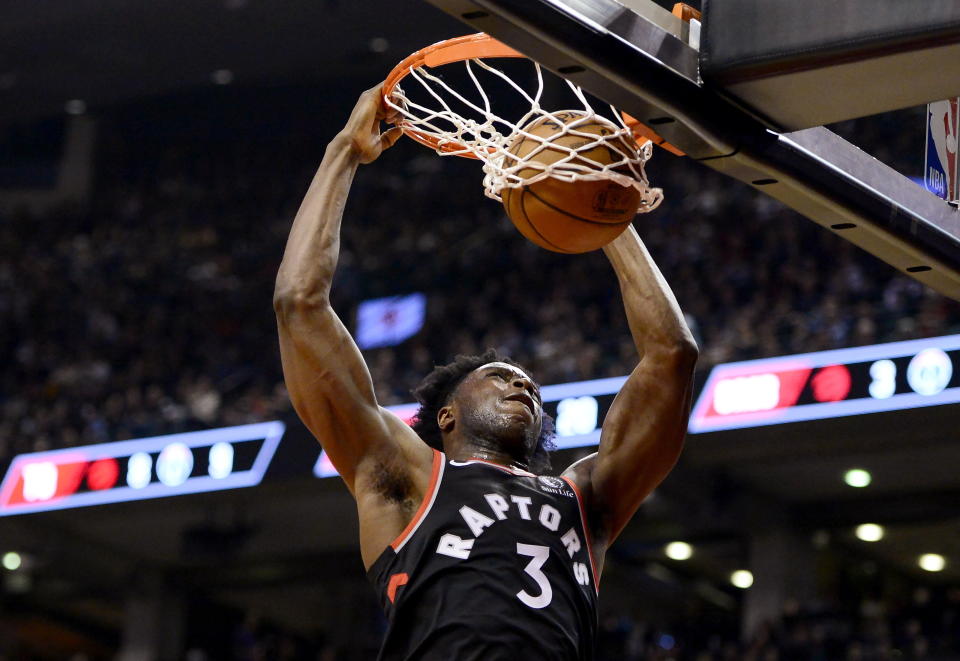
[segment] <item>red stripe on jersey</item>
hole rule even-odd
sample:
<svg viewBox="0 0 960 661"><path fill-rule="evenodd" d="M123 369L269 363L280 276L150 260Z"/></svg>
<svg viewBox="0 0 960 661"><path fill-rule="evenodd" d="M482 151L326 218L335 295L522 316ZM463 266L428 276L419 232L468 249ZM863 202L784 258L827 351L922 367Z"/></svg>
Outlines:
<svg viewBox="0 0 960 661"><path fill-rule="evenodd" d="M399 550L416 529L434 502L441 472L443 465L443 454L434 449L431 479L422 501L416 513L406 527L394 541L390 544L395 552Z"/></svg>
<svg viewBox="0 0 960 661"><path fill-rule="evenodd" d="M387 589L387 595L391 603L395 602L396 593L398 588L408 583L409 579L409 575L406 572L394 574L390 577Z"/></svg>
<svg viewBox="0 0 960 661"><path fill-rule="evenodd" d="M592 549L592 540L586 514L583 498L579 489L575 483L569 477L561 476L570 486L576 495L578 502L581 518L582 526L586 540L585 539L592 572L596 592L599 593L599 585L597 572Z"/></svg>

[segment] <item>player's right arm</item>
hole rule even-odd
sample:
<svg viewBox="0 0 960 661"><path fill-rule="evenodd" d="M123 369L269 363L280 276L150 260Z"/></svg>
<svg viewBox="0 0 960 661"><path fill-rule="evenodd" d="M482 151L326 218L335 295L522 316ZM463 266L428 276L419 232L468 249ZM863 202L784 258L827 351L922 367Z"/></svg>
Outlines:
<svg viewBox="0 0 960 661"><path fill-rule="evenodd" d="M294 221L276 281L274 300L285 383L296 411L321 444L363 509L363 502L384 474L399 473L399 483L410 485L413 498L424 475L428 480L433 453L406 424L377 404L371 378L358 348L330 305L330 291L338 257L342 214L357 166L372 162L401 135L396 127L380 134L382 116L380 86L364 92L344 129L331 141Z"/></svg>

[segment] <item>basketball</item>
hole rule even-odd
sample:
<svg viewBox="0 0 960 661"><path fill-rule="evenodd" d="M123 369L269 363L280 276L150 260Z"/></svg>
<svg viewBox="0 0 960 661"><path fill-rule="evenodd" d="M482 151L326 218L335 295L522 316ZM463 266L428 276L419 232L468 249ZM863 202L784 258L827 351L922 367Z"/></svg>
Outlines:
<svg viewBox="0 0 960 661"><path fill-rule="evenodd" d="M631 222L639 207L641 194L637 188L618 184L610 180L568 182L555 178L548 178L516 188L503 188L501 196L506 213L520 233L530 241L551 251L570 254L589 252L600 248L619 236ZM561 122L569 124L583 117L583 111L563 111L539 119L525 127L525 131L539 137L548 138L562 130ZM603 144L578 154L573 162L591 166L611 164L622 159L622 155ZM577 131L601 136L612 135L617 128L608 121L598 118L575 127ZM532 154L542 141L522 135L507 151L520 160ZM529 158L547 166L569 155L567 149L557 149L548 146ZM573 149L587 145L592 139L570 133L552 140L550 144ZM621 137L622 151L631 153L637 149L631 138ZM532 167L519 170L518 175L522 178L534 176L539 169Z"/></svg>

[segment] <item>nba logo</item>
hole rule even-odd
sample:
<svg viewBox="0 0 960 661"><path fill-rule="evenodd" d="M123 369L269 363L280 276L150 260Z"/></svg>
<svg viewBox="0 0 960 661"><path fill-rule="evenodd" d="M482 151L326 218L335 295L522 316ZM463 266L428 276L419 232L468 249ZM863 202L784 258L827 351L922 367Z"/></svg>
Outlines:
<svg viewBox="0 0 960 661"><path fill-rule="evenodd" d="M954 201L958 200L957 189L957 158L958 136L958 107L960 107L960 97L928 104L927 113L927 132L924 183L927 189L945 200Z"/></svg>

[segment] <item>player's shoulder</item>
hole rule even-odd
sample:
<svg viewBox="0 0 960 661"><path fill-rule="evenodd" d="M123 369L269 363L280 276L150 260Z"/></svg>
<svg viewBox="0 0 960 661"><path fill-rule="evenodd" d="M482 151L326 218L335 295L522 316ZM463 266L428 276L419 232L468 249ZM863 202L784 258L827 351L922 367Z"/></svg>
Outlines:
<svg viewBox="0 0 960 661"><path fill-rule="evenodd" d="M590 491L592 475L597 456L596 451L576 461L569 466L561 473L561 477L570 480L582 493Z"/></svg>

